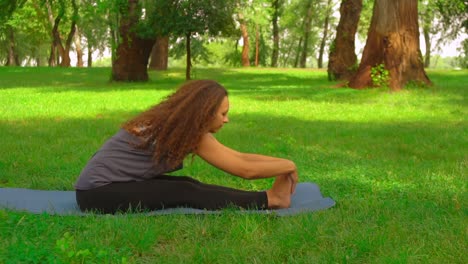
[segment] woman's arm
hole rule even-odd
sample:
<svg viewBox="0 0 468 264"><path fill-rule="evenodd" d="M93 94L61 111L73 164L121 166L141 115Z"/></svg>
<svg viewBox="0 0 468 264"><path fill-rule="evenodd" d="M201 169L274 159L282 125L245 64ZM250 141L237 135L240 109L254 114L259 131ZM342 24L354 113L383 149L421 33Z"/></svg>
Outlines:
<svg viewBox="0 0 468 264"><path fill-rule="evenodd" d="M293 185L297 182L297 173L295 163L286 159L278 158L255 154L242 153L229 148L217 141L212 134L206 134L203 137L195 153L210 164L226 172L247 179L253 179L273 177L281 175L290 175Z"/></svg>

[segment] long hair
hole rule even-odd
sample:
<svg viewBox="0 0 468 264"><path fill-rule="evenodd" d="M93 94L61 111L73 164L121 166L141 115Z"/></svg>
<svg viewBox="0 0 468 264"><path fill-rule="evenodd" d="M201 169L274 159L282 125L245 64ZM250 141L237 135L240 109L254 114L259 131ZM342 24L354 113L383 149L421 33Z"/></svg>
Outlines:
<svg viewBox="0 0 468 264"><path fill-rule="evenodd" d="M139 147L146 149L150 149L153 153L153 162L167 164L171 169L182 163L187 155L195 151L203 135L209 132L209 127L214 118L216 113L227 93L226 89L217 82L210 80L195 80L183 84L177 91L170 95L163 101L125 123L122 127L130 133L143 139L143 143Z"/></svg>

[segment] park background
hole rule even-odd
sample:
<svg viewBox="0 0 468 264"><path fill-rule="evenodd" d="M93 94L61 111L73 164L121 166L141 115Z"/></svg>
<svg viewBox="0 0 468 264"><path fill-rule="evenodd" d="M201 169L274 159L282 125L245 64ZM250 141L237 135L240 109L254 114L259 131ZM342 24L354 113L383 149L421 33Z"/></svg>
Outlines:
<svg viewBox="0 0 468 264"><path fill-rule="evenodd" d="M74 182L89 158L123 122L161 100L187 79L215 79L228 88L231 100L230 123L215 136L225 144L239 150L289 158L295 161L300 171L301 181L317 182L323 194L334 199L338 205L328 210L289 217L239 214L234 210L223 211L220 215L147 217L143 215L121 215L57 216L0 209L0 263L466 263L467 233L467 110L466 89L468 81L466 28L467 24L467 6L465 1L367 0L216 1L98 0L0 0L0 62L5 65L0 70L0 186L50 190L72 190ZM396 90L389 87L390 67L385 61L371 66L375 69L369 86L352 89L348 84L359 69L375 12L382 8L399 22L417 22L416 42L408 43L416 47L417 69L427 75L430 83L407 80ZM227 175L196 159L175 175L191 175L205 182L262 191L272 185L272 180L246 181ZM343 22L355 21L355 34L342 34L353 44L354 58L344 69L351 74L339 79L329 62L342 17L354 17ZM122 54L134 52L137 56L145 53L144 60L121 62ZM120 74L137 73L123 78L115 71L124 68ZM395 3L407 9L396 12Z"/></svg>

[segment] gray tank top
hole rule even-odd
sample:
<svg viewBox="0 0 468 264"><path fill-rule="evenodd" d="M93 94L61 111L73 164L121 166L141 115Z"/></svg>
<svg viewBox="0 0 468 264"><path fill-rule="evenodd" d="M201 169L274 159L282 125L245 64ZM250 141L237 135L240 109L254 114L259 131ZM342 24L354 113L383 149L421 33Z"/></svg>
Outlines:
<svg viewBox="0 0 468 264"><path fill-rule="evenodd" d="M150 179L159 175L181 169L183 164L172 170L165 164L155 164L152 158L152 153L147 150L140 149L136 147L143 142L139 138L129 133L124 129L120 129L118 133L109 139L92 157L82 171L77 181L74 186L76 190L88 190L114 182L142 181Z"/></svg>

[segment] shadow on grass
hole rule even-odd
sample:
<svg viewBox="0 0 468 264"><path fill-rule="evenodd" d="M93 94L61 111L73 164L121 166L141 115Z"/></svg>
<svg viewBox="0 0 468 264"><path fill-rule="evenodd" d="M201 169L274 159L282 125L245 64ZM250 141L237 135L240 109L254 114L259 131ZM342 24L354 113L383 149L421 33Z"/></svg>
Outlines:
<svg viewBox="0 0 468 264"><path fill-rule="evenodd" d="M352 104L361 104L371 102L384 94L390 93L385 89L371 89L363 91L343 88L334 88L337 82L328 82L326 78L326 72L320 70L274 69L197 69L194 78L199 79L215 79L224 85L233 96L245 96L261 101L281 101L304 100L316 102L328 102ZM118 83L109 81L111 68L56 68L42 67L38 68L18 67L0 67L0 90L5 89L22 87L31 88L38 88L40 92L52 93L72 91L106 92L120 90L173 90L185 82L183 69L174 69L160 72L150 71L150 81L145 83ZM430 75L436 86L427 88L408 88L407 91L415 91L414 96L437 93L453 95L446 99L452 104L467 105L465 84L468 83L468 74L464 71L430 71Z"/></svg>
<svg viewBox="0 0 468 264"><path fill-rule="evenodd" d="M288 158L295 161L301 174L301 181L313 181L320 185L324 194L333 198L339 202L347 199L358 200L368 197L392 198L395 194L404 198L425 199L451 204L454 197L460 194L463 187L464 154L464 128L459 124L411 123L364 123L333 121L306 121L288 117L269 116L257 114L232 115L232 121L216 136L221 142L239 151L257 153ZM111 136L118 130L120 124L137 113L131 112L114 112L94 119L33 119L26 121L0 122L0 136L3 142L0 157L0 186L48 189L70 190L80 171L94 152ZM212 177L223 173L203 163L183 172L191 172L202 180L218 184L228 183L243 187L248 181L238 180L232 181L224 177ZM257 189L269 188L270 181L258 181Z"/></svg>
<svg viewBox="0 0 468 264"><path fill-rule="evenodd" d="M150 72L150 81L146 82L114 82L110 81L111 68L58 68L42 67L0 67L0 90L4 89L19 88L38 88L42 92L48 92L52 93L56 92L73 91L106 92L118 90L172 90L185 81L178 71L172 72Z"/></svg>

